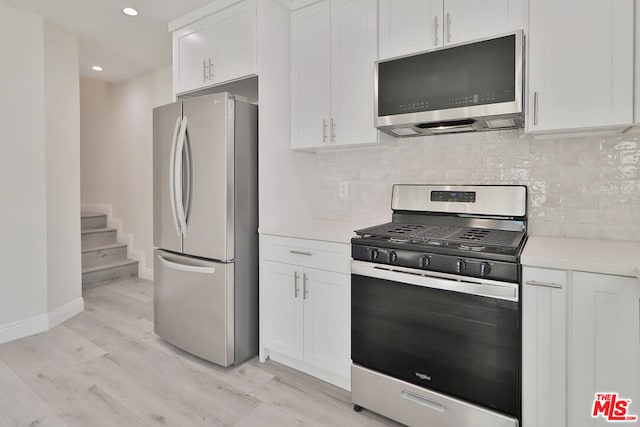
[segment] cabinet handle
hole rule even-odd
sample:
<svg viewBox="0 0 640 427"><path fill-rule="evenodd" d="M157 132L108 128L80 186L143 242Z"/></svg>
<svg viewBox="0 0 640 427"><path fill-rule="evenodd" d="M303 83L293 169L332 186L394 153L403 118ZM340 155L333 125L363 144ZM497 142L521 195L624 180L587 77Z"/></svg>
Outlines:
<svg viewBox="0 0 640 427"><path fill-rule="evenodd" d="M299 274L296 270L294 273L294 298L298 298L299 288L298 282L299 278Z"/></svg>
<svg viewBox="0 0 640 427"><path fill-rule="evenodd" d="M213 64L211 58L208 59L209 68L209 80L213 80Z"/></svg>
<svg viewBox="0 0 640 427"><path fill-rule="evenodd" d="M538 91L534 92L534 101L533 99L534 106L533 104L534 114L533 121L534 126L537 126L538 122Z"/></svg>
<svg viewBox="0 0 640 427"><path fill-rule="evenodd" d="M447 13L446 15L447 33L447 43L450 43L451 41L451 24L450 13Z"/></svg>
<svg viewBox="0 0 640 427"><path fill-rule="evenodd" d="M543 282L531 280L531 281L524 282L528 285L535 286L553 288L560 289L564 288L562 284L557 284L553 282Z"/></svg>
<svg viewBox="0 0 640 427"><path fill-rule="evenodd" d="M327 141L327 126L326 119L323 119L323 143L326 143Z"/></svg>
<svg viewBox="0 0 640 427"><path fill-rule="evenodd" d="M303 273L303 299L306 300L308 295L308 278L307 273Z"/></svg>
<svg viewBox="0 0 640 427"><path fill-rule="evenodd" d="M209 77L209 72L208 67L205 60L202 61L203 65L203 82L206 82Z"/></svg>
<svg viewBox="0 0 640 427"><path fill-rule="evenodd" d="M434 16L434 46L437 46L438 44L438 26L439 28L438 21L438 15Z"/></svg>
<svg viewBox="0 0 640 427"><path fill-rule="evenodd" d="M336 135L335 132L335 128L336 128L334 119L332 118L330 119L331 123L331 142L335 142Z"/></svg>
<svg viewBox="0 0 640 427"><path fill-rule="evenodd" d="M297 250L290 250L291 255L292 254L308 256L312 256L313 254L312 252Z"/></svg>

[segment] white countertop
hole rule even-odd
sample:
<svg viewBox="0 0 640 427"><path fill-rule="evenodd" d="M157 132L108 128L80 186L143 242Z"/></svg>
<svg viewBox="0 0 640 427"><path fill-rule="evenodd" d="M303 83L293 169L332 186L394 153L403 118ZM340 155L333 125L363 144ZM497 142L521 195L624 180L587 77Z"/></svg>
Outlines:
<svg viewBox="0 0 640 427"><path fill-rule="evenodd" d="M526 243L521 258L522 264L526 266L584 271L598 273L637 277L640 278L640 243L619 241L565 238L530 235Z"/></svg>
<svg viewBox="0 0 640 427"><path fill-rule="evenodd" d="M350 243L351 238L355 236L354 231L372 225L370 224L362 224L333 221L311 221L284 224L266 225L261 225L258 230L260 234L272 235L288 237L308 239L341 243Z"/></svg>

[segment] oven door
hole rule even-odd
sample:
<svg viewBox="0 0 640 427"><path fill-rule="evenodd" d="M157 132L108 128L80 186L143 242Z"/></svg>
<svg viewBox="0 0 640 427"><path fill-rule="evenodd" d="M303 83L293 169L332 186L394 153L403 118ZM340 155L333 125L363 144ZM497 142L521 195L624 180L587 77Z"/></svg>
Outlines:
<svg viewBox="0 0 640 427"><path fill-rule="evenodd" d="M352 277L351 320L352 336L351 347L353 363L398 379L520 418L520 336L519 285L404 268L400 268L359 261L352 261Z"/></svg>

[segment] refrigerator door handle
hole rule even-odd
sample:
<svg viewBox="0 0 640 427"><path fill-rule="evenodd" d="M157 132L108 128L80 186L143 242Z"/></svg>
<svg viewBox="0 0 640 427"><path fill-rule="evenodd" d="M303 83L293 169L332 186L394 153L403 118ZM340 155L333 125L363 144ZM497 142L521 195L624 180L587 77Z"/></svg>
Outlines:
<svg viewBox="0 0 640 427"><path fill-rule="evenodd" d="M176 148L176 158L174 168L174 182L176 197L176 206L178 219L182 233L182 236L185 237L187 233L186 218L183 197L183 171L182 167L184 155L184 150L188 121L186 115L182 119L182 124Z"/></svg>
<svg viewBox="0 0 640 427"><path fill-rule="evenodd" d="M209 274L213 275L215 272L215 267L205 267L189 265L182 264L170 261L160 255L157 255L162 264L169 268L182 271L189 272L205 274Z"/></svg>
<svg viewBox="0 0 640 427"><path fill-rule="evenodd" d="M177 143L182 121L182 117L178 117L176 122L172 140L171 149L169 171L169 191L174 223L178 235L182 235L178 219L177 206L176 201L175 174L176 152Z"/></svg>
<svg viewBox="0 0 640 427"><path fill-rule="evenodd" d="M189 218L192 199L192 190L194 178L193 164L192 157L191 148L191 144L189 136L188 129L185 135L185 145L184 149L186 170L186 198L184 210L185 227L187 223Z"/></svg>

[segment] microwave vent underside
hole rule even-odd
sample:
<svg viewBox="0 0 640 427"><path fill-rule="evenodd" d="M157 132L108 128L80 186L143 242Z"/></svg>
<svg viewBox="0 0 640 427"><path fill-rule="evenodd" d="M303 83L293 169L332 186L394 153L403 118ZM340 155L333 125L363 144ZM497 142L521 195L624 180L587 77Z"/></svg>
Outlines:
<svg viewBox="0 0 640 427"><path fill-rule="evenodd" d="M501 116L471 119L451 120L451 121L419 123L379 127L379 130L390 134L397 137L402 137L423 136L456 133L513 129L522 127L522 121L520 116L505 116Z"/></svg>

